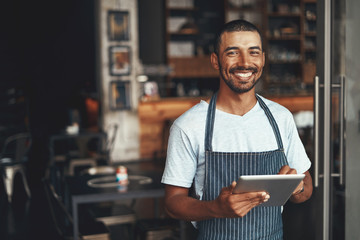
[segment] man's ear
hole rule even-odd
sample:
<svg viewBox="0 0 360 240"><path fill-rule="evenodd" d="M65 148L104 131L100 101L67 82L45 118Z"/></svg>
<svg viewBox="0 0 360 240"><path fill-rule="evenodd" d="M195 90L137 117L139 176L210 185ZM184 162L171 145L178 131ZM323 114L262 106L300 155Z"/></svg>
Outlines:
<svg viewBox="0 0 360 240"><path fill-rule="evenodd" d="M214 69L219 70L218 56L214 53L212 53L211 56L211 64Z"/></svg>

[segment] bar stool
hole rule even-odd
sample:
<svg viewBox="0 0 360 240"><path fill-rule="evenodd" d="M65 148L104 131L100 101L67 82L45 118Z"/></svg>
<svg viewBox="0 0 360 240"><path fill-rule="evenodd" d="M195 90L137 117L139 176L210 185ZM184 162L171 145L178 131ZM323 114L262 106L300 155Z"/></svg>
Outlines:
<svg viewBox="0 0 360 240"><path fill-rule="evenodd" d="M30 148L31 144L31 137L29 133L21 133L10 136L6 139L0 157L0 165L2 177L5 185L6 194L10 203L12 202L15 175L19 174L21 175L26 194L30 199L31 195L30 190L26 179L25 168L25 163L27 158L27 154Z"/></svg>

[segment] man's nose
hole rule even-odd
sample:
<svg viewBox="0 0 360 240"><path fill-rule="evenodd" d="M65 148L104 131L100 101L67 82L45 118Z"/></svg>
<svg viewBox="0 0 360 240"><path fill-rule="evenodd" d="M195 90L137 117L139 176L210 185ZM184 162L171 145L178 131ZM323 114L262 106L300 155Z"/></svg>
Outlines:
<svg viewBox="0 0 360 240"><path fill-rule="evenodd" d="M238 60L238 64L239 66L248 67L250 64L250 59L248 55L244 54L239 54Z"/></svg>

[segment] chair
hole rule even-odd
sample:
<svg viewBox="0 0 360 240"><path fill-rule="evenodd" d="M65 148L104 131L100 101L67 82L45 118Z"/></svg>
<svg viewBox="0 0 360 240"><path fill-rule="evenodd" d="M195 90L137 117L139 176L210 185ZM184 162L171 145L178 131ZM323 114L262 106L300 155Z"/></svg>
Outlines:
<svg viewBox="0 0 360 240"><path fill-rule="evenodd" d="M48 179L44 178L43 181L44 188L50 210L50 213L56 230L61 239L73 239L73 221L72 217L63 203L61 197L58 195ZM82 213L81 221L79 225L79 239L85 239L110 240L110 231L102 222L96 221L88 215L84 216Z"/></svg>
<svg viewBox="0 0 360 240"><path fill-rule="evenodd" d="M9 201L11 204L13 195L14 181L16 174L20 174L22 178L23 184L27 195L30 199L31 195L30 190L27 181L25 173L25 163L27 160L27 154L31 146L31 137L29 133L18 133L7 138L4 143L0 158L0 166L3 180L5 184L6 193Z"/></svg>
<svg viewBox="0 0 360 240"><path fill-rule="evenodd" d="M110 123L106 128L106 135L107 137L104 144L103 145L103 149L102 147L101 151L95 153L95 157L99 160L98 161L104 160L104 163L107 165L111 165L111 154L114 148L114 146L118 130L118 124L116 123Z"/></svg>
<svg viewBox="0 0 360 240"><path fill-rule="evenodd" d="M71 158L69 161L68 171L68 175L76 175L76 168L86 169L90 167L92 168L101 165L111 165L111 153L113 149L117 133L118 124L114 123L108 126L106 130L106 139L103 144L103 142L99 142L104 139L97 138L89 141L88 146L90 150L94 151L91 157ZM99 146L103 146L100 149Z"/></svg>
<svg viewBox="0 0 360 240"><path fill-rule="evenodd" d="M114 123L111 123L107 128L107 133L108 137L105 146L105 150L107 153L111 153L113 149L115 141L117 134L118 124Z"/></svg>
<svg viewBox="0 0 360 240"><path fill-rule="evenodd" d="M97 160L93 158L74 158L69 161L69 167L68 165L67 175L73 176L76 175L76 170L79 168L84 168L86 169L90 167L94 167L97 166Z"/></svg>

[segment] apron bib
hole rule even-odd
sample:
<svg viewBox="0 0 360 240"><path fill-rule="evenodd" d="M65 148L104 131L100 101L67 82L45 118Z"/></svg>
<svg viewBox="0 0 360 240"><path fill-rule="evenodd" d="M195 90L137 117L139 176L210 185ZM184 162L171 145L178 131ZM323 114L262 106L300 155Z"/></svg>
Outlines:
<svg viewBox="0 0 360 240"><path fill-rule="evenodd" d="M212 152L212 140L214 125L217 93L215 93L212 98L209 105L206 124L205 141L205 179L203 200L207 201L214 200L219 194L222 188L230 185L232 181L237 180L240 175L260 175L277 174L282 166L288 164L283 149L280 133L277 124L268 108L261 98L256 96L261 107L264 111L273 129L277 143L278 149L273 151L257 152ZM215 240L264 239L282 239L283 235L281 210L281 206L271 207L262 207L261 205L252 209L247 215L242 218L216 218L197 222L199 232L198 239L207 240Z"/></svg>

